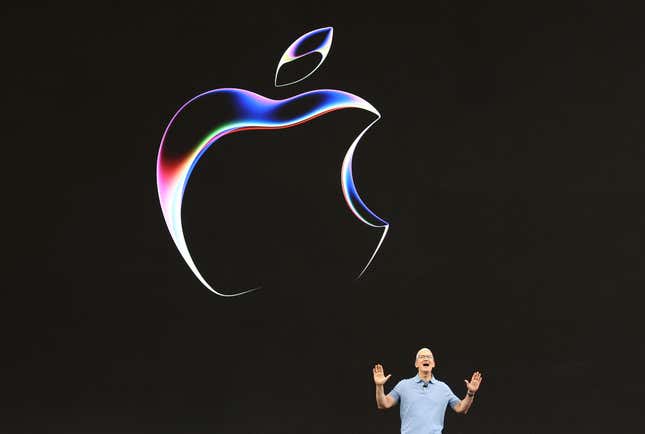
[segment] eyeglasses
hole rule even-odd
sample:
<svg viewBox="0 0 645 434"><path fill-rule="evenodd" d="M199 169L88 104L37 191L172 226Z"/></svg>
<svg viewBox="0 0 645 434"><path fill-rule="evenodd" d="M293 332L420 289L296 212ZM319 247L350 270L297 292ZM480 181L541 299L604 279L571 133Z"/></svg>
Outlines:
<svg viewBox="0 0 645 434"><path fill-rule="evenodd" d="M416 358L421 359L433 359L433 356L431 355L420 355Z"/></svg>

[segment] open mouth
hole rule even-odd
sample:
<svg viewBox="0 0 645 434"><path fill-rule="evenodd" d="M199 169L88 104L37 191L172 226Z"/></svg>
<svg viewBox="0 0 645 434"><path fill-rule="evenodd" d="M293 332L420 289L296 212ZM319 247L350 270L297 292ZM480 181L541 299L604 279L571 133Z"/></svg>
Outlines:
<svg viewBox="0 0 645 434"><path fill-rule="evenodd" d="M425 367L429 367L430 366L429 363L425 362L427 363L423 363L424 368Z"/></svg>

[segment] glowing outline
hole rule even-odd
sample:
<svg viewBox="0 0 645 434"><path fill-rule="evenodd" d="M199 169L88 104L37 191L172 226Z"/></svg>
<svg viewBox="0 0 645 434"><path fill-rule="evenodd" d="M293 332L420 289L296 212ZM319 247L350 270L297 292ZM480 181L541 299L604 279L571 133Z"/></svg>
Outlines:
<svg viewBox="0 0 645 434"><path fill-rule="evenodd" d="M279 61L274 80L274 85L277 87L282 87L297 83L304 80L313 74L322 64L326 58L330 50L333 37L333 27L327 27L311 31L302 36L292 43L283 54ZM307 74L300 79L283 84L279 84L277 83L279 72L282 66L293 61L316 52L322 56L317 65ZM323 32L328 32L328 34L318 47L299 55L295 54L300 45L307 40Z"/></svg>
<svg viewBox="0 0 645 434"><path fill-rule="evenodd" d="M273 100L244 89L228 88L220 88L201 93L182 105L172 117L163 133L157 157L157 189L164 219L177 248L191 270L204 286L217 295L231 297L242 295L260 289L258 287L232 294L221 293L213 288L200 273L191 256L184 236L181 215L181 211L184 192L191 174L198 161L207 149L223 136L236 132L247 130L287 128L301 124L332 111L349 108L359 108L370 112L378 116L356 138L345 154L341 170L341 186L345 200L353 214L364 223L373 227L380 227L384 229L380 240L366 265L356 278L360 278L364 274L379 250L388 232L389 223L379 217L368 208L359 195L353 177L352 166L353 156L360 140L367 130L381 118L380 113L366 100L347 92L329 89L321 89L307 92L282 100ZM232 97L237 109L249 117L239 117L238 122L231 124L222 124L213 130L190 151L184 153L182 161L177 162L178 158L164 158L165 146L168 132L180 114L190 105L202 98L214 94L222 94ZM272 116L284 105L292 101L309 97L320 98L327 102L298 117L271 122ZM310 35L330 27L309 32L292 44L290 48ZM281 65L280 63L276 72L276 80ZM332 40L327 45L328 52Z"/></svg>

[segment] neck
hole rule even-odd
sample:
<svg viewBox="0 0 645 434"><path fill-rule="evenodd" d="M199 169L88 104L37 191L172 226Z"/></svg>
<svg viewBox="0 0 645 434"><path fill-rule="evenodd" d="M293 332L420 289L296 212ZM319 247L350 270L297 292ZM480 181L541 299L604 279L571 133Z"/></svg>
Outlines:
<svg viewBox="0 0 645 434"><path fill-rule="evenodd" d="M429 382L432 377L432 371L424 372L419 371L418 376L424 381Z"/></svg>

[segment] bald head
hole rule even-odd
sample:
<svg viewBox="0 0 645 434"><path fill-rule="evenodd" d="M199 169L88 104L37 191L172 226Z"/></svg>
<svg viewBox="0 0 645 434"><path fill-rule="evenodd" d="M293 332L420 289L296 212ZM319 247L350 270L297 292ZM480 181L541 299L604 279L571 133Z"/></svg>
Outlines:
<svg viewBox="0 0 645 434"><path fill-rule="evenodd" d="M423 348L421 348L416 354L415 358L417 358L421 355L423 354L427 354L432 355L432 353L430 349L425 347Z"/></svg>

